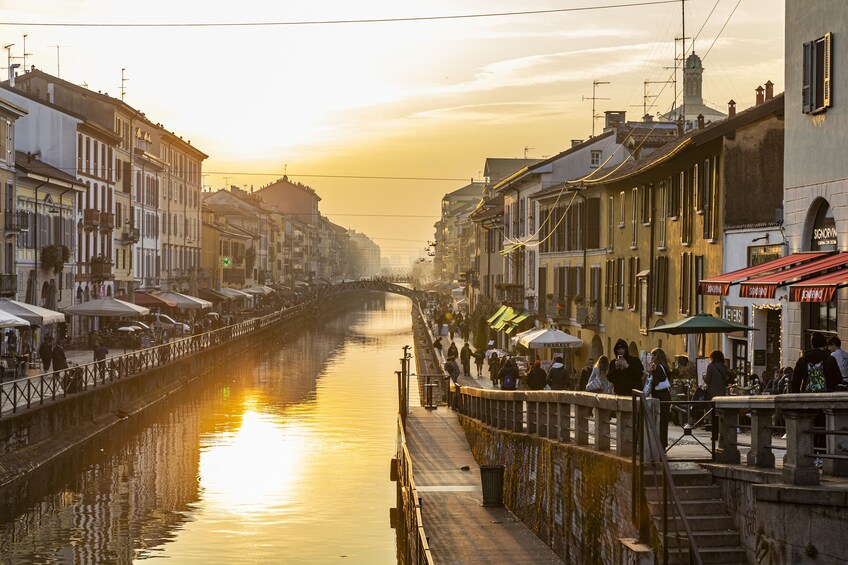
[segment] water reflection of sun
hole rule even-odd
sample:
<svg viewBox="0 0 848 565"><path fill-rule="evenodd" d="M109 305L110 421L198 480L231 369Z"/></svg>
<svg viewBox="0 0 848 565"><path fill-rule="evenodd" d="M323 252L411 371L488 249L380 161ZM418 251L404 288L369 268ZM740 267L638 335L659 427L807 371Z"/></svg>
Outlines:
<svg viewBox="0 0 848 565"><path fill-rule="evenodd" d="M200 459L200 486L209 507L218 507L218 511L235 514L245 518L271 513L284 513L286 504L292 500L292 493L296 488L299 463L302 459L305 442L303 434L289 425L285 429L270 415L249 410L244 413L241 426L235 433L224 433L217 435L202 453Z"/></svg>

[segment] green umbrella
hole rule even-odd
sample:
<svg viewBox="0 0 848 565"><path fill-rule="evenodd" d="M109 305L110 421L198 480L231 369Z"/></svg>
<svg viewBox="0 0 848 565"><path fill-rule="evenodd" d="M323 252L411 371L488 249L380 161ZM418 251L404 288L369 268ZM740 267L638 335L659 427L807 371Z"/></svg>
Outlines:
<svg viewBox="0 0 848 565"><path fill-rule="evenodd" d="M691 316L686 318L649 329L648 332L660 332L673 335L692 334L721 333L728 333L737 331L758 330L758 328L751 327L746 325L715 317L709 314L704 313Z"/></svg>

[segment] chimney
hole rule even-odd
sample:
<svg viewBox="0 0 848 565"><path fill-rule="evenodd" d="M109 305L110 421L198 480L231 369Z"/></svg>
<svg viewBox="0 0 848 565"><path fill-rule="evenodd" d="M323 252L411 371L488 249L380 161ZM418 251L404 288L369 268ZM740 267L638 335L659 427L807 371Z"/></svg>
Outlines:
<svg viewBox="0 0 848 565"><path fill-rule="evenodd" d="M699 130L700 130L704 129L705 123L705 119L703 114L699 114L697 117L697 126Z"/></svg>
<svg viewBox="0 0 848 565"><path fill-rule="evenodd" d="M773 99L774 97L773 87L774 85L771 81L767 81L765 84L765 100L768 101Z"/></svg>
<svg viewBox="0 0 848 565"><path fill-rule="evenodd" d="M683 116L679 116L677 120L677 124L678 136L680 136L684 135L685 131L685 122Z"/></svg>
<svg viewBox="0 0 848 565"><path fill-rule="evenodd" d="M584 141L580 139L572 139L571 142L571 147L574 147L581 144Z"/></svg>
<svg viewBox="0 0 848 565"><path fill-rule="evenodd" d="M756 92L756 101L755 105L760 105L765 102L764 101L764 90L762 86L761 85L757 87Z"/></svg>
<svg viewBox="0 0 848 565"><path fill-rule="evenodd" d="M728 118L733 118L736 114L736 105L735 101L732 98L728 103Z"/></svg>
<svg viewBox="0 0 848 565"><path fill-rule="evenodd" d="M653 115L649 114L645 114L643 118L643 122L646 123L653 123Z"/></svg>
<svg viewBox="0 0 848 565"><path fill-rule="evenodd" d="M622 125L625 123L625 119L626 111L604 111L605 117L605 131Z"/></svg>

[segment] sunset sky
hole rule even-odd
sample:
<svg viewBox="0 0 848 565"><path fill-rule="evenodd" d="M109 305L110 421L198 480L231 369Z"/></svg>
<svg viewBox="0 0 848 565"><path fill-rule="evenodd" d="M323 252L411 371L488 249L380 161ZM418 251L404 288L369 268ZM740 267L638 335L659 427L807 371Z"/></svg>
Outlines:
<svg viewBox="0 0 848 565"><path fill-rule="evenodd" d="M442 196L480 177L486 157L546 157L591 134L592 80L611 82L598 88L597 111L626 110L631 120L643 115L645 81L666 81L672 77L676 38L681 35L681 4L630 0L432 0L425 2L315 0L308 2L149 0L142 4L97 0L0 0L0 39L15 58L23 55L23 34L27 34L27 63L55 75L62 78L120 98L121 68L126 68L126 101L207 153L204 184L217 190L226 184L257 188L284 174L313 187L322 198L320 210L336 223L365 232L384 249L384 254L419 255L432 235ZM754 104L754 88L771 79L777 93L784 90L784 4L782 0L689 0L686 4L686 37L692 37L705 66L704 95L706 104L723 110L732 97L740 110ZM647 84L651 114L668 111L674 97L672 84ZM549 13L383 22L361 20L462 16L547 10L573 10ZM297 25L183 27L174 24L302 23ZM172 24L153 27L97 27L90 24ZM574 9L615 5L620 7L578 11Z"/></svg>

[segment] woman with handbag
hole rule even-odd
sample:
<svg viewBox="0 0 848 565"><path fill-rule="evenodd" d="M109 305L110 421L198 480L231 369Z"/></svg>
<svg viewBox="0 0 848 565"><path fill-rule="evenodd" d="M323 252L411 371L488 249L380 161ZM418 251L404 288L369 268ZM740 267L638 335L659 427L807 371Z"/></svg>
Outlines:
<svg viewBox="0 0 848 565"><path fill-rule="evenodd" d="M660 419L659 434L661 443L665 449L668 444L668 423L670 411L670 403L671 399L669 374L670 370L667 357L664 351L659 348L655 348L650 354L644 389L644 393L656 399L660 400Z"/></svg>
<svg viewBox="0 0 848 565"><path fill-rule="evenodd" d="M606 377L609 367L609 360L605 355L601 355L594 365L592 371L585 388L587 392L610 394L612 389L611 385Z"/></svg>

